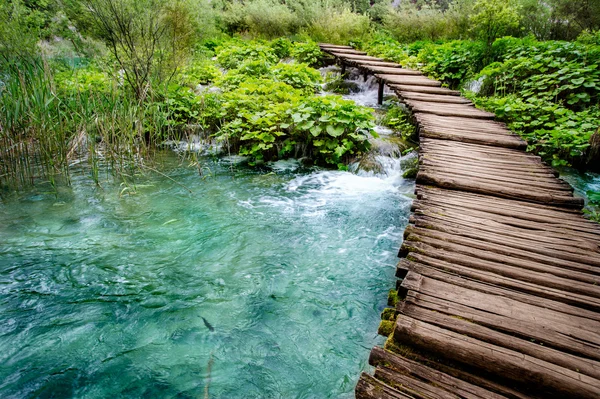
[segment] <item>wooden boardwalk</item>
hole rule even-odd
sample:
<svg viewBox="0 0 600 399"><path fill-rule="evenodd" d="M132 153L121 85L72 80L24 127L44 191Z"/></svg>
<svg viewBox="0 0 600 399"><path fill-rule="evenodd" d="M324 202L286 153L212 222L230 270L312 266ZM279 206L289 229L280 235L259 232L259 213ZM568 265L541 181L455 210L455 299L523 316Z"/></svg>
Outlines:
<svg viewBox="0 0 600 399"><path fill-rule="evenodd" d="M336 57L339 62L376 76L382 86L387 84L411 111L420 135L419 170L411 223L405 232L396 274L399 280L388 301L394 308L383 312L380 333L389 335L384 348L373 348L369 360L375 375L362 373L355 391L357 398L397 399L480 398L600 398L600 226L585 219L581 212L583 200L572 195L572 188L538 157L524 152L526 143L510 132L504 124L494 121L494 115L477 109L457 92L441 87L440 83L382 59L371 57L350 47L322 44L322 50Z"/></svg>

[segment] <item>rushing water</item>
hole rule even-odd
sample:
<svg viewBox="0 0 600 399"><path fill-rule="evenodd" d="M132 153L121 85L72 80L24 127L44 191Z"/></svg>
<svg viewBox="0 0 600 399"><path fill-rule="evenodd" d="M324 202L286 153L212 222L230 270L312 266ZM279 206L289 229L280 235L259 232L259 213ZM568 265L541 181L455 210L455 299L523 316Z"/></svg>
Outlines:
<svg viewBox="0 0 600 399"><path fill-rule="evenodd" d="M231 159L200 158L203 172L179 164L176 155L167 155L161 170L172 179L156 174L139 179L136 188L105 183L102 189L93 187L87 178L74 178L72 186L50 194L38 188L0 202L0 398L48 397L65 398L155 397L160 398L350 398L360 371L366 368L370 347L383 341L376 334L380 313L393 280L396 254L408 216L413 183L402 178L398 160L378 153L386 173L381 174L301 169L296 161L280 161L264 172L230 164Z"/></svg>

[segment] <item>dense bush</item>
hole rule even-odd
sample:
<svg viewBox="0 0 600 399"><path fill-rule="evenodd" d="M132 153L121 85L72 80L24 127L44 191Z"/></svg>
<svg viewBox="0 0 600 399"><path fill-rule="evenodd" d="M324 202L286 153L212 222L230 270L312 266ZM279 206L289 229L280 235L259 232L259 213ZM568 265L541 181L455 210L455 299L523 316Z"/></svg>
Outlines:
<svg viewBox="0 0 600 399"><path fill-rule="evenodd" d="M319 47L316 43L312 42L300 42L294 44L290 51L290 56L294 58L297 62L304 63L314 66L318 65L322 57L322 53Z"/></svg>
<svg viewBox="0 0 600 399"><path fill-rule="evenodd" d="M326 42L338 44L347 44L352 41L363 37L368 34L370 26L370 21L368 16L355 13L347 8L338 9L332 8L327 8L313 20L313 22L302 30L314 40L318 42Z"/></svg>
<svg viewBox="0 0 600 399"><path fill-rule="evenodd" d="M322 78L320 73L306 64L296 63L281 63L272 68L273 75L275 80L286 83L295 88L303 91L308 94L313 94L319 89Z"/></svg>
<svg viewBox="0 0 600 399"><path fill-rule="evenodd" d="M224 93L218 117L224 122L216 136L227 143L232 150L251 157L253 161L271 160L283 157L298 156L310 157L316 164L328 164L344 167L343 163L351 155L356 154L368 148L368 137L373 132L372 116L369 110L336 96L306 96L304 92L282 82L275 82L269 79L249 79L233 90Z"/></svg>
<svg viewBox="0 0 600 399"><path fill-rule="evenodd" d="M417 57L419 62L424 64L422 68L424 72L436 79L444 82L454 88L458 87L465 82L467 78L472 76L481 69L483 60L484 50L482 43L470 41L453 41L446 43L437 45L431 44L424 46L419 52Z"/></svg>
<svg viewBox="0 0 600 399"><path fill-rule="evenodd" d="M255 43L239 42L226 42L222 45L216 48L217 56L217 61L223 68L230 69L236 68L243 62L248 61L263 60L270 63L276 63L279 59L272 48L266 45Z"/></svg>

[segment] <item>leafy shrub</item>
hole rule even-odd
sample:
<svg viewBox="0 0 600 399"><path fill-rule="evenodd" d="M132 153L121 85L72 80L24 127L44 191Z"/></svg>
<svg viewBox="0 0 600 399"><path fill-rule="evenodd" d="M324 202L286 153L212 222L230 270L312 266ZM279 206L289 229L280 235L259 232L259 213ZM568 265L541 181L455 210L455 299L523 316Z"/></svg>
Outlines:
<svg viewBox="0 0 600 399"><path fill-rule="evenodd" d="M600 88L600 71L598 67L600 59L587 60L589 55L585 47L574 43L562 42L547 42L534 45L518 46L511 48L505 57L507 61L494 63L489 65L481 71L480 76L485 77L485 89L487 93L517 93L524 98L535 97L558 103L564 101L571 109L581 109L588 104L597 101Z"/></svg>
<svg viewBox="0 0 600 399"><path fill-rule="evenodd" d="M448 16L440 10L429 6L424 6L419 8L415 5L408 3L401 6L395 9L390 9L387 13L383 15L382 22L385 29L393 35L395 39L402 43L409 43L418 40L437 40L446 38L450 38L455 36L452 30L453 25L449 23Z"/></svg>
<svg viewBox="0 0 600 399"><path fill-rule="evenodd" d="M289 39L282 37L274 40L269 44L274 53L281 59L289 57L292 49L294 45Z"/></svg>
<svg viewBox="0 0 600 399"><path fill-rule="evenodd" d="M480 106L495 113L500 120L508 123L510 129L522 136L529 143L529 150L535 151L540 155L551 161L554 166L563 166L575 162L580 162L589 146L590 137L600 125L600 109L596 106L579 112L575 112L561 105L542 99L533 97L526 100L514 95L503 97L474 98L475 103Z"/></svg>
<svg viewBox="0 0 600 399"><path fill-rule="evenodd" d="M519 26L521 17L520 16L521 5L514 0L477 0L474 5L473 12L470 16L469 20L472 25L472 31L477 37L485 42L490 47L495 39L517 30Z"/></svg>
<svg viewBox="0 0 600 399"><path fill-rule="evenodd" d="M297 22L296 17L286 5L276 0L252 0L247 3L244 8L245 14L245 21L251 32L262 37L273 38L287 35L294 32L297 27Z"/></svg>
<svg viewBox="0 0 600 399"><path fill-rule="evenodd" d="M278 58L274 51L270 47L254 42L245 43L241 42L230 42L216 48L217 56L217 61L223 68L230 69L237 68L242 62L252 60L263 60L273 64L277 62Z"/></svg>
<svg viewBox="0 0 600 399"><path fill-rule="evenodd" d="M367 35L370 26L370 22L368 16L355 13L348 9L325 8L322 13L316 16L304 30L311 38L317 42L326 42L338 44L347 44L352 40L358 39Z"/></svg>
<svg viewBox="0 0 600 399"><path fill-rule="evenodd" d="M164 110L169 125L175 127L182 126L186 124L195 122L198 118L200 114L202 98L196 94L189 88L173 84L168 87L166 96L164 100L165 105Z"/></svg>
<svg viewBox="0 0 600 399"><path fill-rule="evenodd" d="M345 167L343 162L353 155L366 151L369 147L368 137L374 133L373 115L369 109L358 106L352 101L345 100L338 96L330 95L326 96L314 96L301 101L298 106L286 111L290 121L281 127L288 128L292 136L284 141L282 150L284 154L290 153L293 148L299 144L308 145L316 162L336 165L341 168Z"/></svg>
<svg viewBox="0 0 600 399"><path fill-rule="evenodd" d="M199 84L207 84L214 81L221 76L221 71L211 62L207 60L195 60L183 69L178 78L179 82L183 85L194 88Z"/></svg>
<svg viewBox="0 0 600 399"><path fill-rule="evenodd" d="M315 66L318 65L322 57L322 53L319 47L316 43L312 42L307 42L305 43L295 43L292 48L290 52L290 56L294 58L297 62L301 63L305 63L311 66Z"/></svg>
<svg viewBox="0 0 600 399"><path fill-rule="evenodd" d="M466 78L474 74L481 68L483 55L483 47L480 42L464 41L453 41L439 45L426 45L418 54L418 60L426 65L421 69L426 73L439 80L443 81L451 87L458 87L461 83L465 82Z"/></svg>
<svg viewBox="0 0 600 399"><path fill-rule="evenodd" d="M255 161L270 160L293 155L311 156L315 163L336 165L343 167L342 163L349 155L368 149L368 135L373 127L371 111L336 96L304 96L304 92L285 83L260 78L247 80L231 91L223 93L219 116L223 122L217 136L228 143L232 149L240 154L249 156Z"/></svg>
<svg viewBox="0 0 600 399"><path fill-rule="evenodd" d="M390 128L399 134L404 140L415 141L418 139L415 125L411 122L408 111L403 107L396 103L394 103L387 107L385 115L380 122L381 124Z"/></svg>
<svg viewBox="0 0 600 399"><path fill-rule="evenodd" d="M113 83L106 73L95 67L86 67L88 68L73 69L69 69L56 73L54 77L54 81L60 94L68 94L68 95L80 92L92 92L98 94L107 94L111 91Z"/></svg>
<svg viewBox="0 0 600 399"><path fill-rule="evenodd" d="M253 78L258 78L262 77L266 78L272 76L271 65L269 62L263 59L254 60L250 59L250 60L243 62L238 68L229 70L217 83L217 85L225 90L231 90L237 87L246 80Z"/></svg>
<svg viewBox="0 0 600 399"><path fill-rule="evenodd" d="M274 76L277 81L284 82L297 89L301 89L308 94L314 94L318 89L322 79L320 72L310 67L306 64L289 63L291 64L280 63L273 68L272 71Z"/></svg>

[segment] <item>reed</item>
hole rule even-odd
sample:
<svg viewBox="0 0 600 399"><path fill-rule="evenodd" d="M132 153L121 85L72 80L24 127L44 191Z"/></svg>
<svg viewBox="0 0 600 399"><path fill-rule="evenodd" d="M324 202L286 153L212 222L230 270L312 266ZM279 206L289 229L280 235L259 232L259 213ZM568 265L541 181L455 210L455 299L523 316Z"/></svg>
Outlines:
<svg viewBox="0 0 600 399"><path fill-rule="evenodd" d="M88 174L96 184L100 184L100 170L104 168L107 173L124 178L134 175L136 170L152 159L153 146L163 140L168 133L165 117L159 106L140 102L116 85L107 92L79 89L67 91L57 89L51 70L45 62L41 60L22 61L3 66L4 76L0 91L0 186L10 189L20 189L41 182L48 182L54 187L58 181L69 183L71 170L78 167Z"/></svg>

